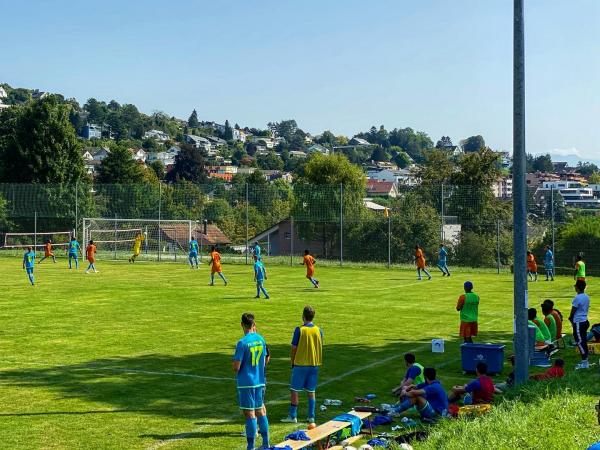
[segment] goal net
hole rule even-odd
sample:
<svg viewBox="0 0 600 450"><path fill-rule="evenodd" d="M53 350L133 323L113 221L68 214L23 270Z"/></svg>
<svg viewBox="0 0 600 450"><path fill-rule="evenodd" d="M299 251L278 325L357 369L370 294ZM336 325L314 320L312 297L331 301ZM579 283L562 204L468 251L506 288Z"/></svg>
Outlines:
<svg viewBox="0 0 600 450"><path fill-rule="evenodd" d="M187 261L188 245L196 222L185 220L122 219L91 218L83 218L83 247L92 239L97 247L97 252L100 257L108 258L117 260L130 258L133 252L133 248L136 241L136 236L141 235L141 251L136 260L148 260Z"/></svg>
<svg viewBox="0 0 600 450"><path fill-rule="evenodd" d="M61 247L66 248L73 232L71 231L58 231L56 232L48 232L22 233L16 232L4 234L4 239L3 248L8 249L22 249L31 246L39 250L39 249L43 248L45 243L50 240L52 243L53 247Z"/></svg>

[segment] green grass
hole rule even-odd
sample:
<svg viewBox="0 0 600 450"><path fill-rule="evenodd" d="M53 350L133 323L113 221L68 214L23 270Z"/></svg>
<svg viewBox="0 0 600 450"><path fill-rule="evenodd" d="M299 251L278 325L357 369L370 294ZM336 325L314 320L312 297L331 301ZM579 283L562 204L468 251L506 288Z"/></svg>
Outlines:
<svg viewBox="0 0 600 450"><path fill-rule="evenodd" d="M3 448L244 449L243 422L238 410L230 358L236 341L241 337L239 322L241 312L254 311L259 329L270 345L272 357L268 370L267 400L274 443L295 427L277 423L288 412L289 344L294 327L300 323L302 307L310 303L317 309L316 323L324 328L326 344L318 398L342 398L345 406L317 414L320 423L350 408L354 397L375 392L381 402L392 402L389 392L405 373L401 354L410 350L416 352L421 363L436 366L446 387L467 381L460 368L457 315L454 308L464 280L471 279L481 297L479 342L505 342L509 351L512 334L512 281L509 275L456 271L449 280L435 274L433 281L416 281L414 271L368 267L318 267L322 290L311 289L301 266L290 267L266 264L270 279L265 283L273 299L256 301L250 265L224 265L231 286L208 287L208 266L194 272L182 264L98 262L98 275L67 270L64 258L54 265L47 261L36 268L37 286L30 288L18 258L0 258L0 287L4 293L0 310L0 434ZM530 386L510 395L490 415L476 420L446 422L435 427L428 441L415 445L415 449L474 448L475 444L495 449L514 448L580 449L595 441L600 433L592 406L600 394L597 371L571 374L565 381ZM554 282L530 284L530 303L536 305L550 296L566 314L572 293L572 280L565 277ZM431 338L447 338L445 355L430 353ZM591 280L592 318L600 322L600 310L594 300L600 291ZM577 359L572 349L562 351L570 373ZM299 413L305 416L306 401L302 397Z"/></svg>

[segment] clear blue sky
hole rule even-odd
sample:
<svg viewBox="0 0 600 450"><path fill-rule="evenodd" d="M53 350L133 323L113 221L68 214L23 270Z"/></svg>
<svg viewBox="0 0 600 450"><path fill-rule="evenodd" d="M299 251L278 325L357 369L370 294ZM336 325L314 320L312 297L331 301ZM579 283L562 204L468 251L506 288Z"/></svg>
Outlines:
<svg viewBox="0 0 600 450"><path fill-rule="evenodd" d="M348 135L383 123L388 129L407 126L427 132L435 141L442 135L450 135L454 141L478 133L495 149L512 149L512 0L343 0L171 1L106 0L98 2L0 0L0 40L3 44L0 59L0 80L15 86L58 92L83 102L89 97L135 104L146 114L158 109L185 119L195 107L201 119L263 127L269 122L294 117L302 128L315 134L326 129ZM578 152L583 158L600 158L600 0L526 0L527 104L528 152Z"/></svg>

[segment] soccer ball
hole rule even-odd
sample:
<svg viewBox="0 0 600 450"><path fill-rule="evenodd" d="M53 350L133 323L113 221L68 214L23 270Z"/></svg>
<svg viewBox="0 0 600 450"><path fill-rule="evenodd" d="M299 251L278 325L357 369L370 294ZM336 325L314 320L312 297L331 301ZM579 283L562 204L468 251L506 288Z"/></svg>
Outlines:
<svg viewBox="0 0 600 450"><path fill-rule="evenodd" d="M360 450L373 450L373 447L372 446L368 444L366 444L362 445L359 449Z"/></svg>
<svg viewBox="0 0 600 450"><path fill-rule="evenodd" d="M409 444L405 443L401 443L400 446L401 449L406 450L413 450L413 447Z"/></svg>

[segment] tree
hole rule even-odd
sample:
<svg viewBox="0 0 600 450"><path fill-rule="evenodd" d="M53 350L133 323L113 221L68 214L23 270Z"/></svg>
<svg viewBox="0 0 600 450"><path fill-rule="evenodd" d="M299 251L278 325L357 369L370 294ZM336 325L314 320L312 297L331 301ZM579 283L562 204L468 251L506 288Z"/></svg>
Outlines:
<svg viewBox="0 0 600 450"><path fill-rule="evenodd" d="M402 151L397 151L395 155L392 157L392 161L399 167L403 169L409 166L412 162L411 158L410 158L406 152Z"/></svg>
<svg viewBox="0 0 600 450"><path fill-rule="evenodd" d="M437 142L435 147L439 149L445 149L453 147L452 139L448 136L442 136L438 142Z"/></svg>
<svg viewBox="0 0 600 450"><path fill-rule="evenodd" d="M376 146L371 155L371 160L377 162L389 161L390 157L386 152L383 147L379 146Z"/></svg>
<svg viewBox="0 0 600 450"><path fill-rule="evenodd" d="M588 180L589 184L600 184L600 173L596 171L595 171L589 176Z"/></svg>
<svg viewBox="0 0 600 450"><path fill-rule="evenodd" d="M449 181L454 171L454 167L448 156L447 152L437 149L435 149L424 153L425 161L415 169L415 175L421 179L422 184L438 184L445 183Z"/></svg>
<svg viewBox="0 0 600 450"><path fill-rule="evenodd" d="M331 147L333 147L337 142L335 135L330 131L326 129L316 140L317 144L325 145Z"/></svg>
<svg viewBox="0 0 600 450"><path fill-rule="evenodd" d="M476 152L481 149L485 147L485 142L484 138L480 135L475 135L477 136L472 136L465 139L460 142L460 146L463 152L467 153Z"/></svg>
<svg viewBox="0 0 600 450"><path fill-rule="evenodd" d="M163 180L165 177L165 167L162 161L158 160L155 160L149 164L149 168L155 173L158 180Z"/></svg>
<svg viewBox="0 0 600 450"><path fill-rule="evenodd" d="M166 179L170 182L174 182L180 180L187 180L196 183L204 183L208 179L205 171L203 154L201 150L187 144L184 144L175 158L175 163L172 169L167 175Z"/></svg>
<svg viewBox="0 0 600 450"><path fill-rule="evenodd" d="M539 171L540 172L553 172L554 168L550 154L546 154L544 155L540 155L533 158L532 165L533 172Z"/></svg>
<svg viewBox="0 0 600 450"><path fill-rule="evenodd" d="M197 128L200 126L200 122L198 122L198 114L195 109L194 109L188 120L188 127L193 128Z"/></svg>
<svg viewBox="0 0 600 450"><path fill-rule="evenodd" d="M144 181L144 169L132 158L132 154L127 148L117 145L113 145L108 156L104 159L98 169L97 182L104 184L135 184Z"/></svg>
<svg viewBox="0 0 600 450"><path fill-rule="evenodd" d="M68 104L60 104L55 96L49 96L41 100L5 109L0 114L0 166L2 170L2 180L6 182L31 183L72 183L87 178L78 140L69 118L72 107Z"/></svg>
<svg viewBox="0 0 600 450"><path fill-rule="evenodd" d="M225 127L223 135L223 139L227 140L225 141L229 141L233 140L233 130L231 126L230 125L228 120L226 120L225 123Z"/></svg>
<svg viewBox="0 0 600 450"><path fill-rule="evenodd" d="M270 152L265 155L258 155L256 160L258 168L265 170L283 170L284 166L284 163L281 157L274 152Z"/></svg>
<svg viewBox="0 0 600 450"><path fill-rule="evenodd" d="M579 173L584 176L586 176L590 175L595 172L599 172L600 170L600 169L596 164L588 162L583 162L579 161L576 167L576 168Z"/></svg>
<svg viewBox="0 0 600 450"><path fill-rule="evenodd" d="M272 133L280 137L283 137L286 141L291 142L292 138L298 129L296 121L292 119L288 120L284 120L280 122L271 122L267 124Z"/></svg>

